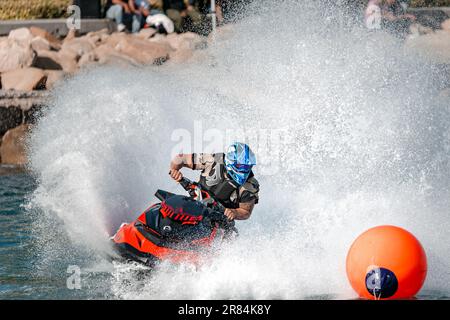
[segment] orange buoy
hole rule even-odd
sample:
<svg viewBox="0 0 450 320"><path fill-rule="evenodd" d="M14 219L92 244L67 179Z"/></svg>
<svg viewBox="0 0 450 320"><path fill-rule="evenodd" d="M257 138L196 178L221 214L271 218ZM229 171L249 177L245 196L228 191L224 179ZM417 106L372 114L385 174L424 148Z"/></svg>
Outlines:
<svg viewBox="0 0 450 320"><path fill-rule="evenodd" d="M393 226L379 226L370 229L359 236L352 245L348 253L346 263L346 270L348 278L352 287L361 297L369 299L404 299L413 297L421 288L425 280L427 269L427 264L425 251L417 239L409 232L401 228Z"/></svg>

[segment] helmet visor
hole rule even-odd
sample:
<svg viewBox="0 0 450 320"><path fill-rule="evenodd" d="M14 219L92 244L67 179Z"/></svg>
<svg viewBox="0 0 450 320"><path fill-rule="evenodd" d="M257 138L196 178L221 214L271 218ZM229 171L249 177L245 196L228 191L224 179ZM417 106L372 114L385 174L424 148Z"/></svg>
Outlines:
<svg viewBox="0 0 450 320"><path fill-rule="evenodd" d="M252 165L243 164L239 164L238 163L234 164L234 166L238 172L241 172L246 173L251 171Z"/></svg>

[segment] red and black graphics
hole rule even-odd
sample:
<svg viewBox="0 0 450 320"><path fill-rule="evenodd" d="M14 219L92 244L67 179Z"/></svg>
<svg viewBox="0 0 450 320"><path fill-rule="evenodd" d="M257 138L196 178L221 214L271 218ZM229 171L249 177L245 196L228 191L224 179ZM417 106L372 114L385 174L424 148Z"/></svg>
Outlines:
<svg viewBox="0 0 450 320"><path fill-rule="evenodd" d="M192 215L186 212L185 212L183 207L174 208L168 204L165 201L161 203L160 213L162 214L163 218L167 218L167 217L174 221L177 221L183 224L190 224L194 225L199 223L199 222L203 220L203 215Z"/></svg>
<svg viewBox="0 0 450 320"><path fill-rule="evenodd" d="M197 265L204 260L204 256L224 240L229 238L233 232L237 233L233 223L228 221L223 214L223 209L208 192L202 190L200 185L193 183L185 178L180 183L185 190L189 193L191 197L178 195L162 190L157 190L155 195L161 202L153 205L144 211L133 223L123 224L112 239L116 252L123 258L140 262L152 266L159 261L164 260L174 263L188 262Z"/></svg>
<svg viewBox="0 0 450 320"><path fill-rule="evenodd" d="M116 244L117 250L122 251L121 255L128 257L132 256L134 260L144 261L168 260L174 263L187 262L197 264L201 259L202 252L213 244L217 237L224 234L219 232L216 224L204 219L203 213L207 210L203 205L189 197L175 195L165 200L150 207L140 215L136 221L122 226L116 234L113 240Z"/></svg>

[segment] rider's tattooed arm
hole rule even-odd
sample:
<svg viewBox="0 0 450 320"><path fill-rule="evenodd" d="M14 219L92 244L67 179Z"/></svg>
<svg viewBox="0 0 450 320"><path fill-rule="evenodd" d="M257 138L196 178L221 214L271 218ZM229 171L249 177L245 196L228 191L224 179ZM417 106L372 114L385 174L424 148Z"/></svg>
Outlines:
<svg viewBox="0 0 450 320"><path fill-rule="evenodd" d="M170 164L171 169L178 170L179 170L184 167L189 167L187 168L193 169L194 167L193 158L193 154L177 154L172 160Z"/></svg>
<svg viewBox="0 0 450 320"><path fill-rule="evenodd" d="M231 220L235 219L236 220L245 220L250 218L253 209L255 205L254 201L250 202L242 203L239 204L239 208L233 209L228 209L228 207L225 211L225 215Z"/></svg>
<svg viewBox="0 0 450 320"><path fill-rule="evenodd" d="M191 154L177 154L172 160L170 164L170 170L169 174L175 181L180 182L183 177L182 173L180 171L181 168L186 167L192 169L194 168L193 159L193 155Z"/></svg>

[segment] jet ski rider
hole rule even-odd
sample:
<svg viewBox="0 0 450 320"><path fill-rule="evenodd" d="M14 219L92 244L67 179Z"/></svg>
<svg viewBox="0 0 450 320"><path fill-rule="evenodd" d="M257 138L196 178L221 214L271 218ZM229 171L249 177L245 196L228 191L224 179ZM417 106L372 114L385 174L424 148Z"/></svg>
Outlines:
<svg viewBox="0 0 450 320"><path fill-rule="evenodd" d="M226 209L224 214L231 220L245 220L249 218L255 205L258 201L259 184L253 175L252 168L256 163L256 157L247 144L236 142L229 146L226 153L204 154L206 153L179 154L173 158L170 164L170 175L175 181L179 182L183 176L179 169L186 167L195 170L201 170L199 184L206 190L213 194L215 199L223 204Z"/></svg>

